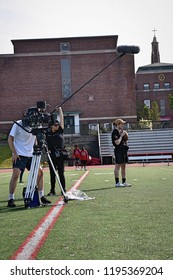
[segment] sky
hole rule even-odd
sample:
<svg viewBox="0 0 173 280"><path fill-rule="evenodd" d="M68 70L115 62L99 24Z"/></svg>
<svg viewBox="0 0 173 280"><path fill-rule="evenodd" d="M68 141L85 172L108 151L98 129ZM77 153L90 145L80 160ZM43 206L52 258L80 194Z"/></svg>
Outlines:
<svg viewBox="0 0 173 280"><path fill-rule="evenodd" d="M151 44L154 34L153 29L159 43L160 61L164 63L173 63L173 53L172 49L173 37L172 27L173 23L172 17L173 5L173 1L169 0L125 0L121 1L115 0L0 0L0 54L13 54L13 46L10 40L17 39L58 38L91 36L118 35L118 45L134 45L140 47L140 53L135 55L135 70L141 66L151 64Z"/></svg>

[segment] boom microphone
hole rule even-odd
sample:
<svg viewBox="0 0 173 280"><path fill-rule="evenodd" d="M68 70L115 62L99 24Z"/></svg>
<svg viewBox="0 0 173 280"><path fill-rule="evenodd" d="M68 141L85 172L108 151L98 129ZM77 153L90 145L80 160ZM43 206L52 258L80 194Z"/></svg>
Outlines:
<svg viewBox="0 0 173 280"><path fill-rule="evenodd" d="M140 48L137 46L131 46L121 45L123 46L119 46L117 47L117 51L118 53L127 54L138 54L140 52Z"/></svg>

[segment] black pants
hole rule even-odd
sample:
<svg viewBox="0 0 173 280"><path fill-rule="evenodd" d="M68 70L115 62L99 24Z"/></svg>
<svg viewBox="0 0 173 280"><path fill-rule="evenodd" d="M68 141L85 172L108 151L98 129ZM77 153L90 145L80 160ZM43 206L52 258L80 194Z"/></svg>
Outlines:
<svg viewBox="0 0 173 280"><path fill-rule="evenodd" d="M58 172L59 178L63 189L66 193L65 183L64 168L64 160L60 157L51 156L52 161L55 168ZM55 191L56 175L55 174L51 164L49 160L48 165L49 163L50 176L50 178L51 188L50 190L53 194Z"/></svg>

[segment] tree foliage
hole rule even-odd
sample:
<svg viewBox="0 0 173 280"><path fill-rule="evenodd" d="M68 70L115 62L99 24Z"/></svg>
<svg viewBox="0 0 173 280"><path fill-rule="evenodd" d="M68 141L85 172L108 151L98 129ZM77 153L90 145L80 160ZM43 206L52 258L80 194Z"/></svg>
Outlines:
<svg viewBox="0 0 173 280"><path fill-rule="evenodd" d="M168 97L169 101L170 108L173 110L173 94L170 93Z"/></svg>
<svg viewBox="0 0 173 280"><path fill-rule="evenodd" d="M156 101L154 101L153 103L152 101L151 108L149 108L144 104L145 105L141 108L142 107L138 107L138 120L142 120L141 119L145 120L149 120L153 122L159 121L160 119L160 114L159 107Z"/></svg>
<svg viewBox="0 0 173 280"><path fill-rule="evenodd" d="M152 104L150 111L150 118L152 122L159 121L160 119L160 114L159 107L156 101L155 100Z"/></svg>

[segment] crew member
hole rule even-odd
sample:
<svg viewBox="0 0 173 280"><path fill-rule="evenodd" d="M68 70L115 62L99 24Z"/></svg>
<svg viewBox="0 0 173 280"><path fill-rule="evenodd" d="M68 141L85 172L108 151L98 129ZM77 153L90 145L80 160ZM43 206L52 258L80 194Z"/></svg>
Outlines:
<svg viewBox="0 0 173 280"><path fill-rule="evenodd" d="M51 119L53 120L49 123L50 128L46 133L46 139L48 147L48 149L50 152L50 156L53 164L56 170L58 170L58 171L60 182L65 193L66 191L66 185L64 173L64 159L62 153L63 148L64 150L64 119L63 112L61 107L57 107L57 111L59 111L60 119L60 121ZM55 189L56 177L54 170L50 161L48 161L50 173L50 180L51 186L50 191L48 194L48 196L56 195Z"/></svg>

